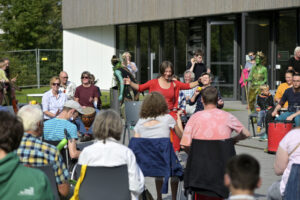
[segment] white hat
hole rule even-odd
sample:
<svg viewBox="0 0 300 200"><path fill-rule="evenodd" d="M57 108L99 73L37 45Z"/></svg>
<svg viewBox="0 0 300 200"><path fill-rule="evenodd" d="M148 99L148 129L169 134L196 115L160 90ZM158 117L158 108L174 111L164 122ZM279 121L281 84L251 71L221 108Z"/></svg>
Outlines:
<svg viewBox="0 0 300 200"><path fill-rule="evenodd" d="M64 107L72 108L79 112L79 113L84 114L85 114L82 108L79 103L73 100L69 100L65 102Z"/></svg>

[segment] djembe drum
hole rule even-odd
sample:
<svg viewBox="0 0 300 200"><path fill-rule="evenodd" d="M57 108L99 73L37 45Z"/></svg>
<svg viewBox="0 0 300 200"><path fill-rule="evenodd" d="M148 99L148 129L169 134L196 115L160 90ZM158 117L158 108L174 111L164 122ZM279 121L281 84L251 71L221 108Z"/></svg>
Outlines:
<svg viewBox="0 0 300 200"><path fill-rule="evenodd" d="M268 126L268 153L276 153L277 150L280 142L285 135L293 128L293 123L288 121L284 121L286 122L270 122Z"/></svg>
<svg viewBox="0 0 300 200"><path fill-rule="evenodd" d="M86 107L82 109L84 110L82 111L86 114L83 114L81 118L86 130L88 131L92 124L95 118L96 112L94 108L92 107Z"/></svg>

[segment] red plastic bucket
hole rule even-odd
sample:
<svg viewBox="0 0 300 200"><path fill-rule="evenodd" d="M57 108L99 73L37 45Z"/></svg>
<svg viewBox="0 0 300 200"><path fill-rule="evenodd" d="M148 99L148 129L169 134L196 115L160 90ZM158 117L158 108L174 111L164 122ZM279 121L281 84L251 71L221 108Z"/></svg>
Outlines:
<svg viewBox="0 0 300 200"><path fill-rule="evenodd" d="M291 122L270 122L268 126L268 152L271 153L275 153L277 150L280 142L285 135L292 129L293 125L293 123Z"/></svg>

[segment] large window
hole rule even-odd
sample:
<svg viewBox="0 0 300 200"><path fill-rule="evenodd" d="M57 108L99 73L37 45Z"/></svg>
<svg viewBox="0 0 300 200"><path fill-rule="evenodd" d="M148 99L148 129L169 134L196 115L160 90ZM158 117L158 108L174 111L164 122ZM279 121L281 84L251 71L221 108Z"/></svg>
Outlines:
<svg viewBox="0 0 300 200"><path fill-rule="evenodd" d="M163 39L164 37L163 50L163 60L167 60L172 62L173 64L174 60L174 21L166 21L168 22L164 22L164 30L163 32L164 34Z"/></svg>
<svg viewBox="0 0 300 200"><path fill-rule="evenodd" d="M187 59L187 38L189 29L188 21L177 21L176 24L176 65L178 75L183 75L183 74L186 69Z"/></svg>
<svg viewBox="0 0 300 200"><path fill-rule="evenodd" d="M286 11L280 11L278 17L278 31L277 40L278 38L277 45L277 61L276 63L278 67L280 64L280 70L279 68L276 72L277 75L276 80L284 81L284 78L285 72L288 66L288 62L289 58L293 56L294 52L294 48L296 47L297 43L296 38L297 40L297 29L296 10L290 10Z"/></svg>

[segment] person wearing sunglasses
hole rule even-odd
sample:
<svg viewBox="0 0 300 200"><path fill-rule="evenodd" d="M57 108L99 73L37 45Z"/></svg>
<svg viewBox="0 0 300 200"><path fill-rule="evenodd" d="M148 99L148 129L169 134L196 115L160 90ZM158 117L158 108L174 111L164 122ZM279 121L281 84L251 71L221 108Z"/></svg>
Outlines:
<svg viewBox="0 0 300 200"><path fill-rule="evenodd" d="M82 85L78 86L76 89L74 97L75 98L74 100L78 102L83 108L90 107L95 108L96 114L99 110L97 109L98 99L100 95L97 87L91 83L91 76L90 72L86 71L83 71L81 75L81 79ZM92 137L92 125L87 132L82 121L79 117L76 120L76 124L79 125L79 129L80 133L84 136L82 141L91 139Z"/></svg>
<svg viewBox="0 0 300 200"><path fill-rule="evenodd" d="M53 118L57 116L62 110L64 104L67 100L67 95L59 90L60 85L60 81L59 77L55 76L53 77L52 77L50 81L50 85L51 89L45 93L44 94L42 98L42 104L44 116L44 120L52 119Z"/></svg>
<svg viewBox="0 0 300 200"><path fill-rule="evenodd" d="M79 102L80 105L84 107L92 107L97 108L98 98L100 96L98 91L97 87L92 84L91 83L91 75L88 71L84 71L81 76L81 79L82 85L78 86L76 89L74 97L75 97L75 101Z"/></svg>

